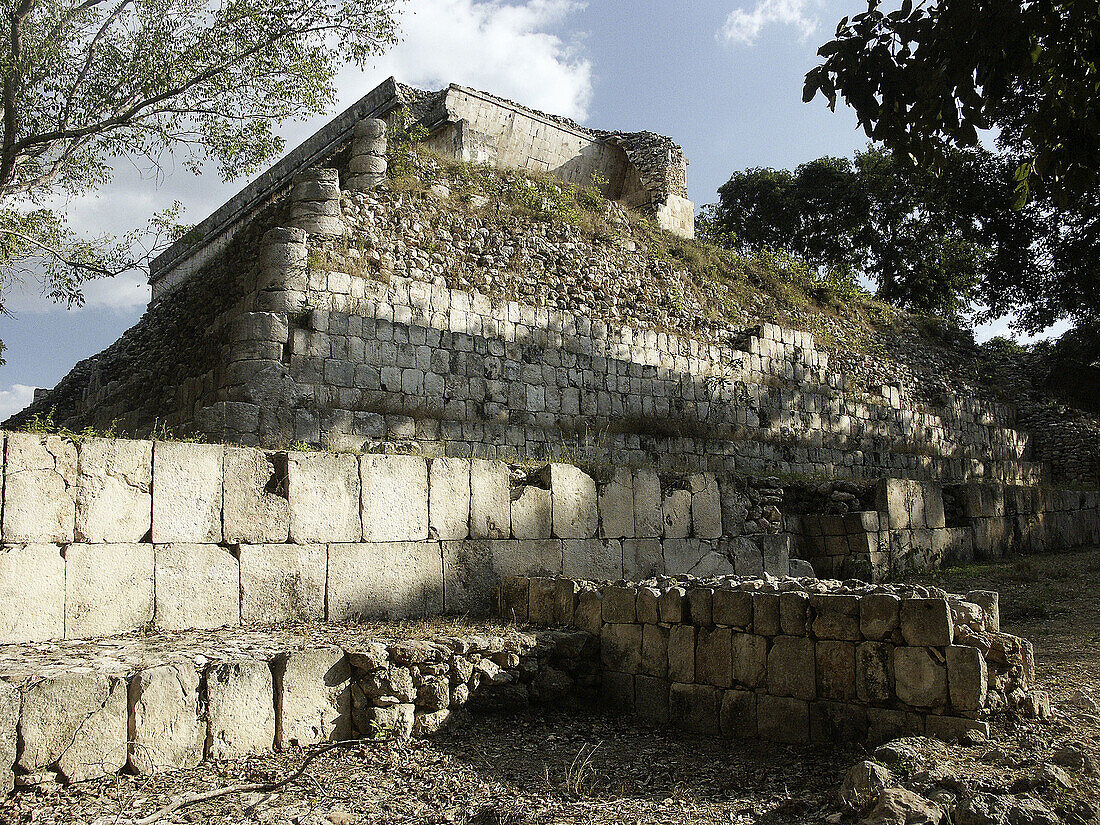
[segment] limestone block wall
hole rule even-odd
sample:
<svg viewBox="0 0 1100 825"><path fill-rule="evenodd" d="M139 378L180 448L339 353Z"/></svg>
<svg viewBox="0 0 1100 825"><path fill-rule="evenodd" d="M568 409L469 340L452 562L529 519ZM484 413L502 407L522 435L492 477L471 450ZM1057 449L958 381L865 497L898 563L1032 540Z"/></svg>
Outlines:
<svg viewBox="0 0 1100 825"><path fill-rule="evenodd" d="M767 324L726 345L709 345L681 336L608 324L578 313L539 308L395 275L386 283L337 272L316 271L295 276L285 301L310 307L296 316L282 313L271 326L270 346L284 347L282 360L246 358L221 394L227 399L202 412L201 428L223 438L270 445L304 441L358 449L371 440L412 440L425 450L460 456L562 458L575 451L604 463L647 464L663 469L874 478L892 476L1035 483L1042 469L1028 460L1028 435L1013 428L1011 408L974 399L955 399L950 409L932 409L901 397L897 387L877 387L872 395L849 386L842 374L828 370L828 355L816 349L812 335ZM284 376L276 391L255 376L275 372ZM304 238L297 249L276 257L306 259ZM281 236L270 243L295 246Z"/></svg>
<svg viewBox="0 0 1100 825"><path fill-rule="evenodd" d="M942 485L905 479L882 479L876 486L876 509L788 517L786 528L801 539L796 545L798 555L810 561L818 575L872 581L947 565L1000 558L1005 555L1036 553L1100 544L1100 492L989 484Z"/></svg>
<svg viewBox="0 0 1100 825"><path fill-rule="evenodd" d="M852 588L833 583L797 581L773 582L659 577L639 585L598 585L570 578L506 578L498 595L501 615L540 626L567 626L600 636L602 700L607 708L704 734L790 743L884 740L909 734L954 739L971 730L989 731L985 718L993 710L1024 702L1035 676L1031 643L1000 631L997 593L976 591L964 598L937 591L900 587Z"/></svg>
<svg viewBox="0 0 1100 825"><path fill-rule="evenodd" d="M89 638L148 628L170 631L436 614L489 612L492 589L504 575L563 574L613 580L668 572L786 574L789 566L789 538L733 518L725 529L721 489L715 475L663 476L645 469L603 468L589 472L568 464L521 466L495 461L401 455L285 452L212 444L88 438L78 444L54 435L1 433L3 498L0 508L0 643Z"/></svg>
<svg viewBox="0 0 1100 825"><path fill-rule="evenodd" d="M561 632L450 635L402 640L356 631L311 628L285 632L134 634L113 639L108 649L94 643L37 644L5 648L0 654L0 792L50 781L85 781L125 770L142 775L194 767L205 759L229 759L282 748L355 738L400 737L435 734L455 714L503 700L515 704L585 700L595 695L598 681L597 647L587 633Z"/></svg>

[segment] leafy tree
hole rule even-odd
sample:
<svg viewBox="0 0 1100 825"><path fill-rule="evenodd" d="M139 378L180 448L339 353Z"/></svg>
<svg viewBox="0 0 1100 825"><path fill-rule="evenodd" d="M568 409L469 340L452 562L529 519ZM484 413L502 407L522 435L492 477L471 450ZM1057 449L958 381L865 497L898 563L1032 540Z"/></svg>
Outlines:
<svg viewBox="0 0 1100 825"><path fill-rule="evenodd" d="M1009 164L983 150L950 151L940 175L902 164L880 148L857 153L854 160L825 157L802 165L792 172L759 168L737 173L719 189L720 201L715 210L715 223L732 236L745 252L776 248L818 267L862 274L876 284L880 298L913 311L956 317L984 295L983 284L1007 279L1007 273L1033 262L1032 244L1036 229L1033 211L1017 212L1011 208L1010 191L1004 186L1013 173Z"/></svg>
<svg viewBox="0 0 1100 825"><path fill-rule="evenodd" d="M29 276L39 279L47 296L71 304L82 302L80 286L87 278L115 274L135 266L154 249L134 247L143 232L120 237L81 238L65 222L63 200L95 190L111 179L113 164L125 157L157 168L166 154L182 152L186 166L196 171L212 160L225 180L247 174L281 153L284 144L274 133L275 124L322 111L334 98L333 73L346 61L361 65L396 41L395 0L4 0L6 26L0 36L0 312L5 288ZM149 228L154 245L174 228L174 212L156 217Z"/></svg>
<svg viewBox="0 0 1100 825"><path fill-rule="evenodd" d="M1100 159L1100 33L1097 0L933 0L924 4L904 0L898 9L884 14L880 0L868 0L868 11L840 21L834 39L818 51L824 62L807 73L803 98L808 102L821 92L833 109L839 95L853 108L868 137L925 166L942 168L949 147L978 147L980 130L1000 129L999 147L1018 159L1017 203L1023 205L1037 179L1057 205L1064 206L1098 186Z"/></svg>

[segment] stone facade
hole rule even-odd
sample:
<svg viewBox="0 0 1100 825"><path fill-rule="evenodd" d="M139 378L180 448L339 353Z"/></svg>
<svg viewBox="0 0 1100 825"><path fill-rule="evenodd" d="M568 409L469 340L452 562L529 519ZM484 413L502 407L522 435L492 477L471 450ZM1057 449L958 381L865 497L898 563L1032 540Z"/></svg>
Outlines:
<svg viewBox="0 0 1100 825"><path fill-rule="evenodd" d="M532 625L573 627L600 636L601 700L606 709L703 734L791 743L880 742L907 734L952 740L974 730L988 736L988 713L1025 700L1034 683L1034 654L1028 641L1000 632L996 593L977 591L964 598L939 591L901 586L862 586L804 580L771 581L659 576L639 584L598 585L571 578L506 578L498 596L502 616L522 615Z"/></svg>

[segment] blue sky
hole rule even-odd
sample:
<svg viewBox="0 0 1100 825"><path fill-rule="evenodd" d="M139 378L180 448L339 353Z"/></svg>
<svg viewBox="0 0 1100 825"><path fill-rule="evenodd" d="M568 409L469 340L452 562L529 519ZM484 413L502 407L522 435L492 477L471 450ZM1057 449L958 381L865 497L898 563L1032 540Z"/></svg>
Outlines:
<svg viewBox="0 0 1100 825"><path fill-rule="evenodd" d="M756 166L789 167L826 154L849 155L867 143L848 110L831 113L820 99L808 105L801 102L802 77L816 62L816 49L829 39L838 19L865 9L864 0L696 0L692 2L600 0L409 0L403 20L404 41L366 70L348 69L338 79L339 101L328 114L281 129L291 147L390 74L407 83L433 89L457 81L601 128L653 131L669 135L683 146L689 159L688 189L697 206L715 201L717 189L734 170ZM135 275L88 284L86 307L73 311L49 304L30 290L7 297L15 317L0 317L0 337L8 347L5 366L0 367L0 420L27 404L34 387L51 387L79 360L100 351L138 320L149 297L143 275ZM185 222L197 223L246 182L222 183L216 174L194 177L180 165L156 173L120 166L113 183L96 195L67 205L74 225L89 232L123 232L142 224L150 213L182 201Z"/></svg>

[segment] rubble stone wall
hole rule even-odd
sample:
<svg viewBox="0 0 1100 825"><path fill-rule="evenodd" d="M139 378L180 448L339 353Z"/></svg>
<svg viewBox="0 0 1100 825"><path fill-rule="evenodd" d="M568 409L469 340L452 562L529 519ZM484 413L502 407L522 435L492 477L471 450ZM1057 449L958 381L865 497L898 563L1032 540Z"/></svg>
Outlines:
<svg viewBox="0 0 1100 825"><path fill-rule="evenodd" d="M984 717L993 710L1024 702L1035 677L1032 644L1000 631L997 593L976 590L965 598L924 589L899 587L850 587L839 583L659 577L641 584L595 584L573 578L505 578L499 596L500 615L537 625L572 627L600 637L602 703L609 709L705 734L791 743L884 740L907 734L955 739L974 729L989 733Z"/></svg>
<svg viewBox="0 0 1100 825"><path fill-rule="evenodd" d="M214 633L133 634L101 642L9 646L0 650L0 792L50 781L84 781L126 770L142 775L194 767L205 759L231 759L282 748L353 739L397 738L435 733L455 715L487 705L591 701L598 682L597 646L589 635L577 632L520 633L514 630L406 639L387 638L363 629L305 627L289 631L241 631Z"/></svg>

